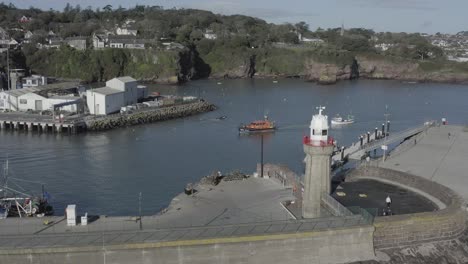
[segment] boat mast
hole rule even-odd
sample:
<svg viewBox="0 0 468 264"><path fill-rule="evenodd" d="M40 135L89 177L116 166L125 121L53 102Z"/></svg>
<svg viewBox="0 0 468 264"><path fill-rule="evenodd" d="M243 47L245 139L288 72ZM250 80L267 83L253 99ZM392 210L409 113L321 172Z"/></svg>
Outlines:
<svg viewBox="0 0 468 264"><path fill-rule="evenodd" d="M8 159L7 159L4 165L4 169L3 174L4 182L2 188L3 186L3 198L5 198L7 197L8 181Z"/></svg>
<svg viewBox="0 0 468 264"><path fill-rule="evenodd" d="M10 42L8 42L7 51L7 90L10 90L11 89L10 78L10 73L9 56ZM8 37L9 39L9 36Z"/></svg>

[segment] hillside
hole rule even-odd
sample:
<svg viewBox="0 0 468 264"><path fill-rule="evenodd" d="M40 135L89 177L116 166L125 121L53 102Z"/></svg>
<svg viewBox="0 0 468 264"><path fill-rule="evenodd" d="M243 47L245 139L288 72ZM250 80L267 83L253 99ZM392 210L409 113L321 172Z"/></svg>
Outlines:
<svg viewBox="0 0 468 264"><path fill-rule="evenodd" d="M49 10L45 11L33 8L23 10L10 5L0 4L0 38L13 40L18 44L10 47L11 68L24 68L30 72L65 78L78 78L86 82L102 81L118 75L131 75L140 80L165 83L178 83L203 78L298 77L327 84L346 79L364 78L451 82L466 82L468 78L468 63L447 62L443 50L433 45L421 34L393 33L377 33L371 30L359 28L346 29L342 28L310 30L305 22L276 25L257 18L239 15L227 16L215 14L208 11L189 9L165 9L159 6L136 6L130 9L114 8L109 5L93 10L69 5L62 11ZM1 53L0 70L6 72L6 53ZM99 38L103 38L101 47L96 44ZM116 43L117 39L125 39L122 44Z"/></svg>

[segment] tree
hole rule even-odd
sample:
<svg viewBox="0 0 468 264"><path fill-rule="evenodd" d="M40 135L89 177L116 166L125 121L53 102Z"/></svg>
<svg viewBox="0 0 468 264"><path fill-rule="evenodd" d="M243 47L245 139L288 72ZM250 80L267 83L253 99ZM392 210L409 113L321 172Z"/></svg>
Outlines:
<svg viewBox="0 0 468 264"><path fill-rule="evenodd" d="M103 6L103 10L107 12L111 12L112 10L112 5L109 4L107 5L104 7Z"/></svg>
<svg viewBox="0 0 468 264"><path fill-rule="evenodd" d="M306 22L302 21L300 22L295 24L296 31L302 35L307 32L309 31L309 26Z"/></svg>

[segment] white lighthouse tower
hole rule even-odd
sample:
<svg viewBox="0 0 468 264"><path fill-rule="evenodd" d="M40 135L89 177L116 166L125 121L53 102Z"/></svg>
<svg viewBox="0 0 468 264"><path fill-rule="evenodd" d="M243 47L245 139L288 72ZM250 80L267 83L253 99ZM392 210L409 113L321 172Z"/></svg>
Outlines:
<svg viewBox="0 0 468 264"><path fill-rule="evenodd" d="M313 116L310 125L310 136L304 137L304 151L306 154L306 167L304 179L304 189L302 205L302 214L303 218L313 218L320 217L320 206L323 194L330 194L331 190L331 181L330 176L331 158L334 148L334 144L333 140L329 135L328 116L321 114L326 107L317 107L319 113Z"/></svg>

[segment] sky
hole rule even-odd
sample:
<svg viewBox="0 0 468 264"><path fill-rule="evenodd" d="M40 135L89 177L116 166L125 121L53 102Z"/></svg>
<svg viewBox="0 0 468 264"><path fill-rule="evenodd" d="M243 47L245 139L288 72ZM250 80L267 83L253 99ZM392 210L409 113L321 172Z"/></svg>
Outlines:
<svg viewBox="0 0 468 264"><path fill-rule="evenodd" d="M26 8L32 6L43 9L51 9L62 10L68 1L72 5L79 5L83 8L89 6L96 8L109 4L116 8L120 6L126 8L138 5L158 5L167 8L193 8L207 10L226 15L235 14L242 14L261 18L269 22L279 24L287 22L294 23L301 21L308 23L311 30L315 30L317 27L328 28L340 27L343 22L345 28L360 27L376 30L375 31L440 33L454 33L468 29L468 18L467 14L468 0L288 0L284 1L272 0L145 0L107 0L101 1L85 0L16 0L12 1L17 7ZM1 0L7 3L9 0Z"/></svg>

